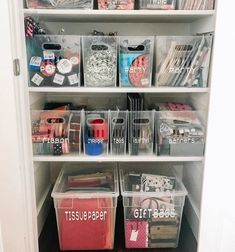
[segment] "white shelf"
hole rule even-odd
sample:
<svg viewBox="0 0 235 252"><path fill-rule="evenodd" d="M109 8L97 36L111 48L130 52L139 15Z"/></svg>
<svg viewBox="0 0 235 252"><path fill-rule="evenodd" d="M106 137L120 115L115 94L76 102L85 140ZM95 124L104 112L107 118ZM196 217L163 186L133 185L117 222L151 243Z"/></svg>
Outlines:
<svg viewBox="0 0 235 252"><path fill-rule="evenodd" d="M189 162L196 161L194 162L203 161L205 157L195 157L191 156L185 157L186 156L181 157L165 156L150 155L140 156L128 156L130 155L122 156L110 156L112 155L104 156L88 156L82 155L80 156L76 154L69 154L71 155L55 156L47 156L37 155L32 158L36 162Z"/></svg>
<svg viewBox="0 0 235 252"><path fill-rule="evenodd" d="M42 93L46 92L47 93L137 93L135 92L142 93L208 93L210 89L208 88L170 88L172 87L166 88L159 88L155 87L149 88L121 88L117 87L105 88L94 88L76 87L72 88L68 87L61 88L45 87L37 88L39 87L29 87L29 92L32 93Z"/></svg>
<svg viewBox="0 0 235 252"><path fill-rule="evenodd" d="M136 22L140 23L149 22L159 22L174 23L172 22L181 23L190 23L196 20L216 15L214 10L150 10L133 10L129 11L121 10L95 10L61 9L24 9L24 15L37 15L41 20L48 21L56 21L60 22L65 21L96 22L123 22L127 23Z"/></svg>

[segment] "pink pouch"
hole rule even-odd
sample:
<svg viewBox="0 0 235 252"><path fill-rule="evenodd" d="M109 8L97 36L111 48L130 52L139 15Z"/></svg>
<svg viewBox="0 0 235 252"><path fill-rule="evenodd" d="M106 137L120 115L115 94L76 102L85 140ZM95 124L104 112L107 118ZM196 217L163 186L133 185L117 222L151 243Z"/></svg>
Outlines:
<svg viewBox="0 0 235 252"><path fill-rule="evenodd" d="M125 223L125 240L126 248L147 248L148 246L148 223L147 221L133 220L126 220Z"/></svg>

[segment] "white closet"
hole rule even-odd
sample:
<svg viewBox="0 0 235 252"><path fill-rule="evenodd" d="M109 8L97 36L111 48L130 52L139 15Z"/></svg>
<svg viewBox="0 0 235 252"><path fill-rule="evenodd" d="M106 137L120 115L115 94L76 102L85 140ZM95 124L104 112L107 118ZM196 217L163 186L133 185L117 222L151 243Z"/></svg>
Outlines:
<svg viewBox="0 0 235 252"><path fill-rule="evenodd" d="M188 101L198 110L209 111L209 102L213 83L210 77L208 88L159 88L155 87L149 88L97 88L40 88L28 87L26 51L24 36L24 16L32 16L39 20L49 30L56 34L63 28L66 34L84 35L95 29L105 32L116 31L120 35L192 35L208 33L215 33L216 10L198 11L154 11L136 10L128 12L124 11L104 11L92 10L88 11L76 10L36 10L26 9L24 0L17 0L10 3L12 32L15 39L15 46L12 50L13 58L20 60L20 75L14 78L17 84L15 88L19 125L19 143L21 147L19 154L19 161L23 166L21 170L21 180L23 185L24 199L26 203L25 210L29 224L26 233L26 240L31 244L27 251L38 251L38 238L41 233L52 204L50 194L59 171L65 162L89 163L100 162L123 162L127 164L137 162L147 166L152 166L156 163L174 165L178 167L178 171L188 191L184 214L197 242L199 238L199 229L203 234L206 223L200 225L202 196L207 190L203 184L204 174L210 175L205 170L205 157L184 156L180 157L170 157L153 155L149 156L99 156L95 157L70 155L58 156L33 156L31 149L30 110L35 109L42 109L45 101L79 101L83 102L91 101L95 97L98 102L108 98L108 102L117 99L126 99L126 92L137 92L144 93L146 100L156 101L173 100ZM210 252L201 246L199 252ZM203 123L207 126L208 118L206 115ZM187 243L184 237L180 237L181 243Z"/></svg>

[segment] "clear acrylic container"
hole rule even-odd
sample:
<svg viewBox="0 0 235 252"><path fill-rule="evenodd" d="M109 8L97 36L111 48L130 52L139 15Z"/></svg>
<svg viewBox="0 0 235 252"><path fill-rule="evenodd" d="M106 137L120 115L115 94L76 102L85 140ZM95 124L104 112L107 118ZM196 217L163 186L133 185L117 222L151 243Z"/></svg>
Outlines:
<svg viewBox="0 0 235 252"><path fill-rule="evenodd" d="M129 154L132 155L149 155L153 154L154 131L154 111L138 111L132 112L133 111L129 112Z"/></svg>
<svg viewBox="0 0 235 252"><path fill-rule="evenodd" d="M117 38L114 36L83 36L83 58L84 80L84 86L89 87L116 87L117 63Z"/></svg>
<svg viewBox="0 0 235 252"><path fill-rule="evenodd" d="M134 10L135 0L103 0L98 0L98 9L103 10Z"/></svg>
<svg viewBox="0 0 235 252"><path fill-rule="evenodd" d="M119 87L151 87L152 77L153 51L154 45L154 37L132 36L121 36L119 39Z"/></svg>
<svg viewBox="0 0 235 252"><path fill-rule="evenodd" d="M121 192L123 199L125 232L125 240L126 248L176 248L178 244L181 226L181 222L185 199L187 192L182 182L176 177L173 169L166 169L166 167L146 167L136 166L136 164L120 164L119 174L120 178Z"/></svg>
<svg viewBox="0 0 235 252"><path fill-rule="evenodd" d="M80 73L81 53L80 36L60 35L35 35L32 40L27 40L27 56L28 64L29 82L29 86L36 87L71 87L80 86Z"/></svg>
<svg viewBox="0 0 235 252"><path fill-rule="evenodd" d="M181 10L213 10L214 8L214 0L205 0L201 1L189 0L178 0L178 9Z"/></svg>
<svg viewBox="0 0 235 252"><path fill-rule="evenodd" d="M99 155L107 155L108 153L109 137L109 112L107 111L85 111L84 125L83 134L84 147L84 151L86 155L94 156Z"/></svg>
<svg viewBox="0 0 235 252"><path fill-rule="evenodd" d="M114 164L104 163L98 163L96 164L70 164L65 167L62 170L57 180L52 192L52 196L54 200L54 204L56 215L59 240L61 250L112 250L114 245L115 223L116 215L117 199L119 192L118 177L117 170Z"/></svg>
<svg viewBox="0 0 235 252"><path fill-rule="evenodd" d="M63 9L93 9L93 0L26 0L27 8L38 9L44 8Z"/></svg>
<svg viewBox="0 0 235 252"><path fill-rule="evenodd" d="M59 110L32 110L31 115L32 138L33 150L34 155L61 155L70 153L74 153L81 154L81 111Z"/></svg>
<svg viewBox="0 0 235 252"><path fill-rule="evenodd" d="M155 125L156 133L156 151L158 155L183 156L203 156L206 137L205 129L201 121L205 114L204 112L200 111L159 111L161 112L156 112L155 117L156 121Z"/></svg>
<svg viewBox="0 0 235 252"><path fill-rule="evenodd" d="M175 10L176 8L176 0L139 0L139 8L142 9L149 9L166 10Z"/></svg>
<svg viewBox="0 0 235 252"><path fill-rule="evenodd" d="M125 155L126 153L127 138L128 124L128 112L126 111L111 111L110 114L110 154L113 155Z"/></svg>
<svg viewBox="0 0 235 252"><path fill-rule="evenodd" d="M156 85L160 87L195 87L202 88L208 86L208 76L210 65L210 59L212 43L212 35L206 35L204 36L160 36L156 37L157 53L157 64Z"/></svg>

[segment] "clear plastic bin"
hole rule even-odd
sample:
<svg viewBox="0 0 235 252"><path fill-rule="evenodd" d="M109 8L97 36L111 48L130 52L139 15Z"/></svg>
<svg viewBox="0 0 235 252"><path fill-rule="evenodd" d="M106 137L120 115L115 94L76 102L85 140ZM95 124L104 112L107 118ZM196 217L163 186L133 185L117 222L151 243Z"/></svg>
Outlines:
<svg viewBox="0 0 235 252"><path fill-rule="evenodd" d="M153 154L154 131L154 111L137 111L133 112L129 112L129 154L132 155L149 155Z"/></svg>
<svg viewBox="0 0 235 252"><path fill-rule="evenodd" d="M166 167L138 167L134 164L122 165L121 163L119 171L120 175L121 193L123 198L125 235L125 240L126 248L174 248L178 246L181 224L182 215L184 206L185 198L187 192L183 184L175 175L173 169L166 169Z"/></svg>
<svg viewBox="0 0 235 252"><path fill-rule="evenodd" d="M214 0L204 0L200 1L192 0L178 0L178 9L181 10L210 10L214 9Z"/></svg>
<svg viewBox="0 0 235 252"><path fill-rule="evenodd" d="M152 77L153 51L154 45L154 37L125 36L121 36L119 40L119 83L120 87L151 87Z"/></svg>
<svg viewBox="0 0 235 252"><path fill-rule="evenodd" d="M56 213L58 233L61 250L109 250L113 249L114 243L115 226L117 199L119 193L117 169L116 169L115 165L107 163L98 163L94 165L89 164L70 164L62 170L57 180L51 195L54 199L54 205Z"/></svg>
<svg viewBox="0 0 235 252"><path fill-rule="evenodd" d="M63 9L93 9L93 0L26 0L27 6L27 8L37 9L44 8Z"/></svg>
<svg viewBox="0 0 235 252"><path fill-rule="evenodd" d="M195 87L202 88L208 86L208 76L210 63L210 59L212 43L212 37L210 34L205 36L160 36L156 37L157 51L157 69L156 84L160 87L164 86L175 87Z"/></svg>
<svg viewBox="0 0 235 252"><path fill-rule="evenodd" d="M111 155L125 155L126 153L127 138L128 124L128 112L126 111L111 111L110 114L110 149Z"/></svg>
<svg viewBox="0 0 235 252"><path fill-rule="evenodd" d="M114 36L83 36L83 58L84 80L84 85L87 87L107 87L116 86L117 64L117 38Z"/></svg>
<svg viewBox="0 0 235 252"><path fill-rule="evenodd" d="M80 71L81 53L80 38L79 36L61 35L35 35L32 40L27 40L27 56L28 62L29 82L29 86L38 87L69 87L80 86Z"/></svg>
<svg viewBox="0 0 235 252"><path fill-rule="evenodd" d="M142 9L149 9L166 10L175 10L176 8L176 0L139 0L139 8Z"/></svg>
<svg viewBox="0 0 235 252"><path fill-rule="evenodd" d="M81 111L59 110L33 110L31 113L32 140L33 147L33 151L34 155L61 155L70 153L74 153L81 154Z"/></svg>
<svg viewBox="0 0 235 252"><path fill-rule="evenodd" d="M103 10L133 10L134 8L135 0L103 0L98 0L98 9Z"/></svg>
<svg viewBox="0 0 235 252"><path fill-rule="evenodd" d="M86 155L94 156L99 155L107 155L108 153L109 137L109 112L107 111L85 111L84 128L83 132L84 136L83 138L84 140L84 150Z"/></svg>
<svg viewBox="0 0 235 252"><path fill-rule="evenodd" d="M205 113L201 111L161 111L156 113L156 150L158 155L183 156L203 156L206 136L204 127L202 124L201 120L204 116Z"/></svg>

